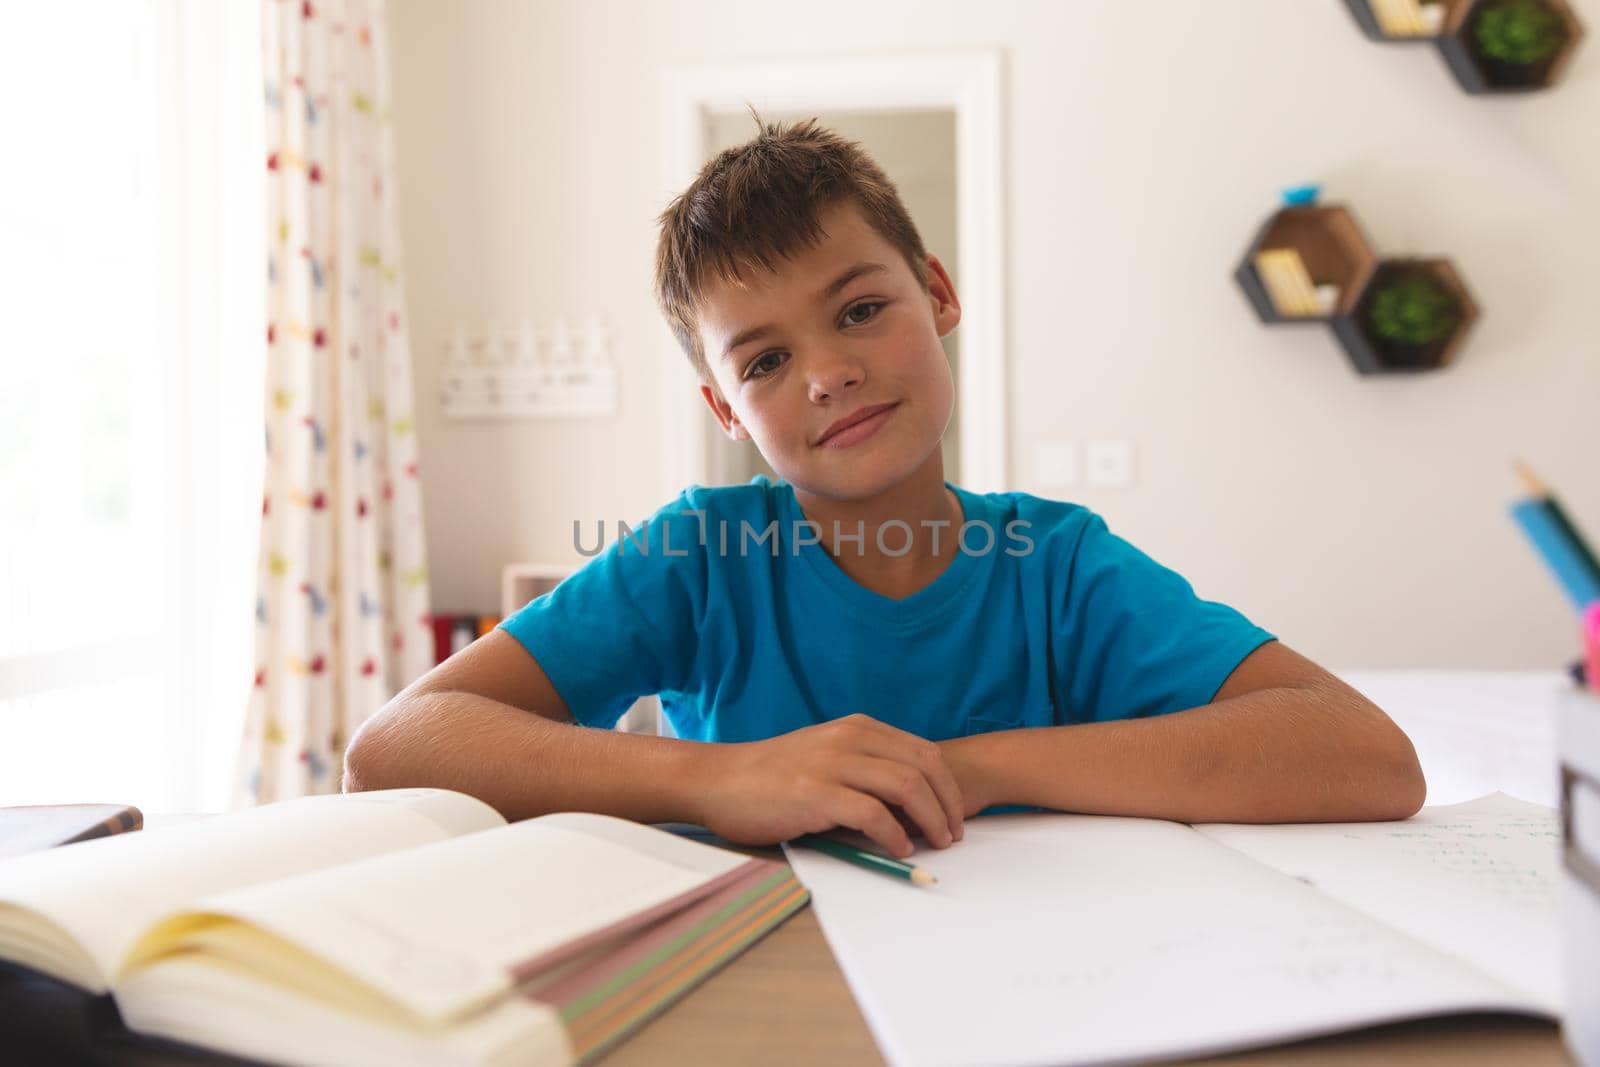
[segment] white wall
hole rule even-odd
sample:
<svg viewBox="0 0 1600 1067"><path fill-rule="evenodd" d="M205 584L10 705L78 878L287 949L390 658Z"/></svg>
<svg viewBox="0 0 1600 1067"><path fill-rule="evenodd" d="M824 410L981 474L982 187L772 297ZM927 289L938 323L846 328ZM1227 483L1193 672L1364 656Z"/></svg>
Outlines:
<svg viewBox="0 0 1600 1067"><path fill-rule="evenodd" d="M676 491L661 482L659 393L668 337L649 296L656 217L675 190L663 188L657 78L674 63L999 46L1007 54L1007 192L1012 484L1034 492L1028 458L1040 441L1122 436L1138 446L1138 480L1131 489L1057 492L1102 511L1114 529L1189 576L1202 595L1233 603L1295 647L1331 666L1550 667L1576 653L1575 618L1504 512L1516 489L1507 460L1520 454L1561 491L1576 521L1600 538L1600 333L1595 328L1600 249L1600 67L1600 43L1591 35L1556 90L1516 100L1467 96L1428 47L1383 46L1363 39L1339 0L1100 0L972 5L958 2L764 4L723 0L661 4L600 0L455 4L395 0L391 15L406 278L421 394L434 393L440 344L452 323L602 314L611 322L625 385L618 419L484 425L445 423L427 402L419 413L433 586L440 610L493 608L499 564L512 559L572 559L571 521L642 517ZM1330 200L1349 202L1382 254L1435 253L1453 257L1485 313L1452 369L1409 379L1360 379L1323 328L1260 326L1230 278L1238 257L1284 185L1320 179ZM1589 0L1573 4L1596 34L1600 10ZM683 396L683 417L705 418L697 397Z"/></svg>

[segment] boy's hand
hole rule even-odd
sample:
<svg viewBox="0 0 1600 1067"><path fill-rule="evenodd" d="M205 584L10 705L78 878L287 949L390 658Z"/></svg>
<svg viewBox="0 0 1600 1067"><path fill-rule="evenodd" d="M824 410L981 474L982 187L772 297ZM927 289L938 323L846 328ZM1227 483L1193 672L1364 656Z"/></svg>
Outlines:
<svg viewBox="0 0 1600 1067"><path fill-rule="evenodd" d="M705 790L701 822L720 837L740 844L771 844L806 834L844 827L858 830L897 857L913 853L912 842L895 809L932 844L942 849L963 836L964 805L961 791L939 745L858 713L763 741L716 746L712 780Z"/></svg>

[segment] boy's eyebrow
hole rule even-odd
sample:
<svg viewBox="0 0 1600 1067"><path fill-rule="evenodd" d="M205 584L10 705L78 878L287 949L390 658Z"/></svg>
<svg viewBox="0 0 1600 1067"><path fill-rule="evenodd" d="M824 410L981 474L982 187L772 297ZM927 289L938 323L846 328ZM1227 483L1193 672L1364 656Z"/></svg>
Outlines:
<svg viewBox="0 0 1600 1067"><path fill-rule="evenodd" d="M867 274L886 271L887 267L880 263L868 262L861 262L847 269L818 293L814 302L820 305L833 297L855 279ZM771 323L744 329L731 339L722 353L722 360L728 359L734 351L743 345L758 339L773 331L775 327Z"/></svg>

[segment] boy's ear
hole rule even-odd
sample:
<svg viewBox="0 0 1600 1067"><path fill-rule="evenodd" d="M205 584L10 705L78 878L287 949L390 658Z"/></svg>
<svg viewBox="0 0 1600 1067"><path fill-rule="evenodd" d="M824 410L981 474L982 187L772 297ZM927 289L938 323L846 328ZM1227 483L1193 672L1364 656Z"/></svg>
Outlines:
<svg viewBox="0 0 1600 1067"><path fill-rule="evenodd" d="M700 386L701 394L722 428L734 441L750 440L750 436L746 428L714 385L702 382Z"/></svg>
<svg viewBox="0 0 1600 1067"><path fill-rule="evenodd" d="M961 317L961 307L952 281L945 268L935 255L928 253L928 273L929 295L937 334L942 338L955 328Z"/></svg>

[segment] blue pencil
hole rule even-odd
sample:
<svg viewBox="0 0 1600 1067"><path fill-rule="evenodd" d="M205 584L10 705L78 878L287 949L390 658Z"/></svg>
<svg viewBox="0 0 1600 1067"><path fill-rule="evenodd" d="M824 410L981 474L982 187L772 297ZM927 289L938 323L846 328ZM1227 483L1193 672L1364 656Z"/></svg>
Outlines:
<svg viewBox="0 0 1600 1067"><path fill-rule="evenodd" d="M1577 611L1581 612L1589 604L1600 600L1600 562L1549 490L1523 463L1515 462L1515 467L1531 494L1530 498L1512 505L1511 513L1556 577Z"/></svg>

